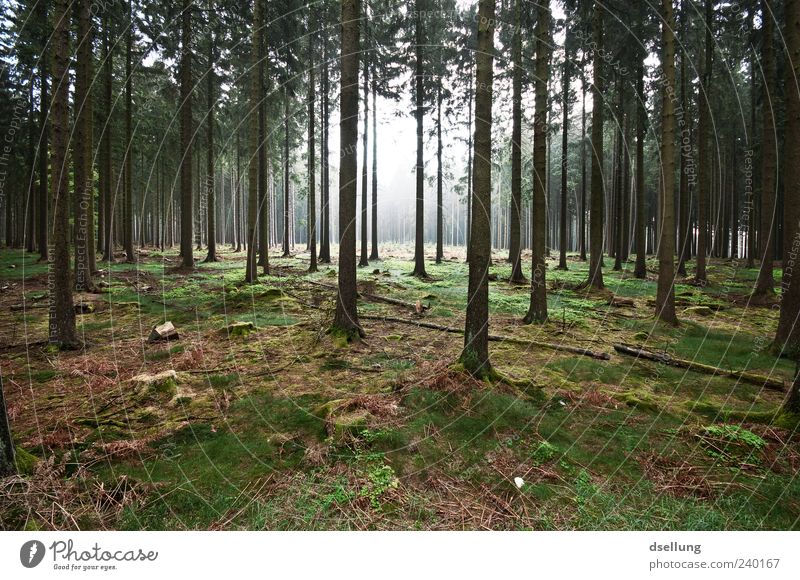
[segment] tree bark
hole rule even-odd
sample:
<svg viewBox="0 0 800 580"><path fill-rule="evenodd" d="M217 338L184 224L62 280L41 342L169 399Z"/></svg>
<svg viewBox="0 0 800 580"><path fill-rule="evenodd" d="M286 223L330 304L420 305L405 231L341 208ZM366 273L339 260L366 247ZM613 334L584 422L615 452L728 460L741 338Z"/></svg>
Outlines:
<svg viewBox="0 0 800 580"><path fill-rule="evenodd" d="M417 146L416 159L416 198L414 267L412 275L423 278L427 277L424 259L424 151L423 130L424 108L424 85L422 13L420 6L420 0L415 0L415 109Z"/></svg>
<svg viewBox="0 0 800 580"><path fill-rule="evenodd" d="M339 225L340 237L339 254L338 293L333 328L351 339L363 336L357 312L356 257L356 238L357 172L358 118L359 109L358 80L360 47L359 24L361 15L360 0L342 0L341 17L340 133L341 155L339 170Z"/></svg>
<svg viewBox="0 0 800 580"><path fill-rule="evenodd" d="M592 25L593 29L593 41L596 48L593 55L593 102L591 140L592 147L591 185L590 240L590 263L588 284L595 288L600 289L604 288L602 269L603 259L604 188L603 179L603 70L603 57L602 53L603 41L603 7L599 0L594 1Z"/></svg>
<svg viewBox="0 0 800 580"><path fill-rule="evenodd" d="M180 165L181 187L181 245L182 267L187 268L194 268L193 249L193 193L192 186L193 182L192 153L193 128L192 109L192 82L191 63L192 57L190 44L192 23L191 12L193 4L192 0L182 0L181 50L179 67L180 87L180 152L181 160Z"/></svg>
<svg viewBox="0 0 800 580"><path fill-rule="evenodd" d="M773 263L775 234L777 227L775 211L777 182L777 149L775 124L776 124L773 101L777 96L774 80L775 76L775 64L773 38L773 23L772 0L762 0L762 70L764 79L762 108L763 112L762 131L761 209L760 213L759 246L761 262L754 292L754 296L764 297L774 295Z"/></svg>
<svg viewBox="0 0 800 580"><path fill-rule="evenodd" d="M491 160L494 32L495 26L495 0L479 0L478 15L478 40L476 58L474 159L474 176L469 247L469 268L468 297L463 350L459 358L466 371L479 377L490 376L492 372L488 349L489 324L488 299L488 279L491 256L490 225L491 221Z"/></svg>
<svg viewBox="0 0 800 580"><path fill-rule="evenodd" d="M363 90L364 110L362 144L362 167L361 184L360 251L359 267L369 266L368 257L368 201L369 197L368 184L368 145L369 123L369 96L370 92L369 81L369 33L367 27L368 20L367 11L367 4L364 8L365 15L364 20L364 55L362 59L363 63Z"/></svg>
<svg viewBox="0 0 800 580"><path fill-rule="evenodd" d="M214 74L215 44L214 32L210 31L208 56L207 87L207 106L208 110L207 129L207 165L206 186L207 208L207 255L204 262L218 262L216 252L216 214L215 193L214 142L215 102L214 96L215 72Z"/></svg>
<svg viewBox="0 0 800 580"><path fill-rule="evenodd" d="M547 143L548 124L547 119L549 67L550 25L551 16L549 0L541 0L539 4L536 31L536 60L535 103L533 149L533 191L532 198L533 248L531 282L530 305L524 320L525 324L546 322L548 316L546 286L546 223Z"/></svg>
<svg viewBox="0 0 800 580"><path fill-rule="evenodd" d="M258 275L257 267L258 231L259 179L259 167L258 158L260 146L260 129L258 121L262 89L260 70L260 47L263 30L262 23L262 0L253 0L253 19L250 69L249 73L250 93L249 103L250 107L249 138L248 189L247 212L247 235L245 240L247 253L245 279L245 283L256 283Z"/></svg>
<svg viewBox="0 0 800 580"><path fill-rule="evenodd" d="M677 324L674 295L675 267L674 261L675 251L674 181L675 177L675 102L677 98L675 91L675 45L674 30L675 26L672 0L662 0L663 19L662 26L662 37L663 55L662 122L660 150L661 154L661 221L659 249L659 273L656 300L656 316L661 320L670 324Z"/></svg>
<svg viewBox="0 0 800 580"><path fill-rule="evenodd" d="M559 261L558 270L568 270L566 257L567 247L567 203L568 193L567 189L568 175L568 142L569 120L569 96L571 63L568 49L570 33L567 28L565 40L565 60L563 66L562 91L562 106L563 110L562 127L561 188L559 232Z"/></svg>
<svg viewBox="0 0 800 580"><path fill-rule="evenodd" d="M712 0L705 0L705 18L706 22L705 47L705 57L703 69L703 77L699 91L699 124L698 128L699 156L699 176L697 226L698 232L697 250L696 281L702 285L707 284L707 275L706 270L708 247L708 205L712 181L710 162L711 150L709 143L709 135L711 96L711 89L713 58L713 38L712 34L713 4Z"/></svg>
<svg viewBox="0 0 800 580"><path fill-rule="evenodd" d="M513 42L512 105L511 169L511 194L509 240L509 261L511 265L511 271L510 282L516 284L526 282L523 272L521 257L521 217L522 195L522 152L521 148L522 136L522 42L521 13L521 0L514 0L514 21L515 25Z"/></svg>
<svg viewBox="0 0 800 580"><path fill-rule="evenodd" d="M785 33L787 52L787 61L785 83L785 123L783 181L788 185L785 189L783 239L784 254L780 318L773 347L776 352L796 358L800 358L800 278L794 275L800 237L800 199L798 188L790 184L800 183L800 86L797 81L800 77L800 0L785 0ZM800 412L800 380L796 379L791 390L792 394L786 404L792 412Z"/></svg>
<svg viewBox="0 0 800 580"><path fill-rule="evenodd" d="M372 180L372 245L369 260L380 260L379 254L378 221L378 189L377 166L377 83L375 77L375 72L373 69L372 92L372 99L373 103L372 112Z"/></svg>
<svg viewBox="0 0 800 580"><path fill-rule="evenodd" d="M50 115L51 135L50 169L53 194L52 205L53 209L52 230L49 236L53 244L50 274L49 342L63 349L76 348L78 344L72 295L73 284L70 265L69 214L69 166L68 161L70 126L69 91L70 18L67 0L54 0L54 22L52 59L53 87Z"/></svg>
<svg viewBox="0 0 800 580"><path fill-rule="evenodd" d="M317 246L316 242L317 238L316 189L315 175L316 167L315 150L316 146L315 137L315 95L316 95L314 54L316 49L315 35L316 21L309 16L309 41L308 45L309 63L308 98L308 185L309 207L308 225L309 231L309 251L310 257L309 272L317 272Z"/></svg>

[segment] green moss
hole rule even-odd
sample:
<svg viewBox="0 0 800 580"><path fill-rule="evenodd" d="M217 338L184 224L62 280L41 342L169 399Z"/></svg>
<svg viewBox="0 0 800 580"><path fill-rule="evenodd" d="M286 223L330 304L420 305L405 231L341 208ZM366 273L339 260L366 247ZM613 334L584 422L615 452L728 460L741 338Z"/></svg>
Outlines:
<svg viewBox="0 0 800 580"><path fill-rule="evenodd" d="M18 473L22 475L30 476L34 473L36 466L40 461L40 459L19 446L15 446L15 460Z"/></svg>

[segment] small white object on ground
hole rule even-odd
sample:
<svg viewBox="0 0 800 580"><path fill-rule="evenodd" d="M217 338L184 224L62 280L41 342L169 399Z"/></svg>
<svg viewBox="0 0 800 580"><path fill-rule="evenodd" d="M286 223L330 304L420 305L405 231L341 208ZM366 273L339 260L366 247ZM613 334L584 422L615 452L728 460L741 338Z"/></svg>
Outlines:
<svg viewBox="0 0 800 580"><path fill-rule="evenodd" d="M514 480L514 482L516 486L518 489L522 488L525 483L525 481L520 477L515 477Z"/></svg>

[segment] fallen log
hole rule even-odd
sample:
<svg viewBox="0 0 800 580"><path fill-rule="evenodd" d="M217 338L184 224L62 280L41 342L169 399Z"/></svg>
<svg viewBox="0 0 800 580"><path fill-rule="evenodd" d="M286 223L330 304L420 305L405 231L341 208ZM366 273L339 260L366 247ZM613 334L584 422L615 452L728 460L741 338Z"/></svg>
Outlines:
<svg viewBox="0 0 800 580"><path fill-rule="evenodd" d="M536 346L553 350L567 352L602 360L610 360L611 356L607 353L592 351L592 350L566 345L536 341L527 339L489 334L489 341L506 342L528 346ZM456 334L463 334L463 330L459 328L444 326L419 320L413 320L387 316L365 315L360 315L359 318L363 319L399 323Z"/></svg>
<svg viewBox="0 0 800 580"><path fill-rule="evenodd" d="M786 390L785 381L742 371L725 369L688 360L676 358L666 353L649 351L641 347L623 344L614 344L613 348L619 353L660 363L679 368L683 368L700 373L724 376L738 379L747 383L782 392Z"/></svg>

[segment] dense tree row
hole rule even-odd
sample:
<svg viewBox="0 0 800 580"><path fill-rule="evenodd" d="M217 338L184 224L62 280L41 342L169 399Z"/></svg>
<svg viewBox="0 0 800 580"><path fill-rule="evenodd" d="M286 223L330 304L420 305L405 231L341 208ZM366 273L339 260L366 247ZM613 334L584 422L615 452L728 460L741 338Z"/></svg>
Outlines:
<svg viewBox="0 0 800 580"><path fill-rule="evenodd" d="M774 351L795 356L800 350L798 283L791 279L797 232L798 87L795 75L800 47L797 0L663 0L658 10L629 2L486 0L465 8L453 1L341 0L305 5L295 0L162 3L21 0L3 14L0 108L6 146L2 153L2 242L8 247L23 247L53 262L51 340L67 348L77 345L71 292L92 290L100 267L115 259L134 261L146 246L167 250L178 244L183 269L218 260L220 243L247 254L244 280L254 282L270 269L269 250L278 246L285 257L300 249L310 253L309 270L332 261L333 244L338 244L339 296L334 326L351 336L363 334L356 315L356 270L380 258L382 241L414 241L413 274L426 279L427 243L435 244L434 261L445 260L445 246L466 246L470 272L463 365L474 374L492 374L488 353L488 274L493 248L508 249L512 283L530 283L530 304L525 323L547 321L546 257L558 250L558 268L569 269L568 252L590 263L587 288L603 289L603 267L624 268L631 259L635 277L648 277L646 255L658 255L656 317L676 324L674 281L679 275L705 286L709 257L742 259L760 270L752 301L774 296L773 260L783 260L781 314ZM417 128L413 188L402 201L413 214L413 228L382 208L380 171L393 163L392 152L379 150L379 114L403 110L405 102ZM528 280L524 249L531 249Z"/></svg>

